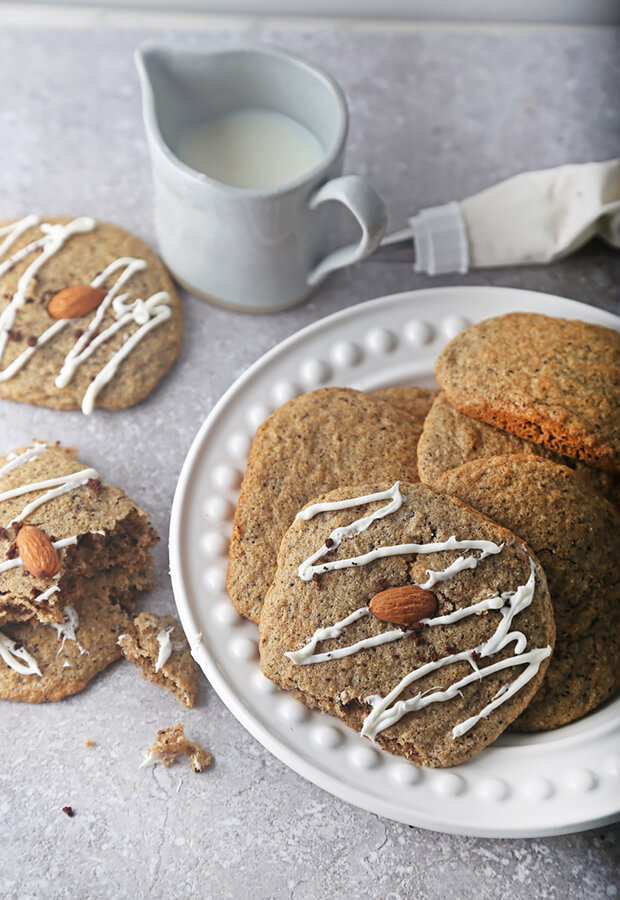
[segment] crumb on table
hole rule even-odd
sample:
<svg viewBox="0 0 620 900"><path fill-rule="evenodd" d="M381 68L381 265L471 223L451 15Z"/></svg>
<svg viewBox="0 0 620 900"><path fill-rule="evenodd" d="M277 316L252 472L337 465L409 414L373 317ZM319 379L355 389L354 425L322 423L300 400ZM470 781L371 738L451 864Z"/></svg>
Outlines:
<svg viewBox="0 0 620 900"><path fill-rule="evenodd" d="M174 727L160 730L145 759L141 766L159 763L164 766L169 766L180 756L188 756L190 761L190 768L195 772L201 772L211 764L213 755L198 744L186 738L183 724L180 723Z"/></svg>

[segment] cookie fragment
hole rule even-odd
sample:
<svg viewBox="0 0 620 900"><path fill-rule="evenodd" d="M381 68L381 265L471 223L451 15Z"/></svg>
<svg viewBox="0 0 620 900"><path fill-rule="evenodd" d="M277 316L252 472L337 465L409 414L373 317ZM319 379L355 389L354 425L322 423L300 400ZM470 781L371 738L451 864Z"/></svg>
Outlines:
<svg viewBox="0 0 620 900"><path fill-rule="evenodd" d="M105 572L90 579L90 595L76 598L73 606L64 608L64 620L60 623L41 624L35 621L5 624L0 633L28 653L35 662L40 674L20 672L4 658L0 658L0 699L36 703L61 700L80 691L100 672L121 656L117 642L118 637L128 626L130 618L122 608L110 600Z"/></svg>
<svg viewBox="0 0 620 900"><path fill-rule="evenodd" d="M192 656L182 628L173 616L160 617L150 612L142 612L133 621L125 632L119 636L118 643L125 658L142 668L144 678L169 690L188 708L193 708L199 686L199 669Z"/></svg>
<svg viewBox="0 0 620 900"><path fill-rule="evenodd" d="M614 473L620 473L620 332L588 323L528 313L512 313L480 322L459 333L441 352L435 365L435 376L451 405L461 412L567 456L583 460L590 465Z"/></svg>
<svg viewBox="0 0 620 900"><path fill-rule="evenodd" d="M179 724L173 727L159 730L156 738L149 750L147 756L141 766L154 765L158 763L166 767L170 766L177 759L181 756L188 756L191 770L195 772L202 772L212 763L212 754L195 742L188 740L185 735L183 723Z"/></svg>

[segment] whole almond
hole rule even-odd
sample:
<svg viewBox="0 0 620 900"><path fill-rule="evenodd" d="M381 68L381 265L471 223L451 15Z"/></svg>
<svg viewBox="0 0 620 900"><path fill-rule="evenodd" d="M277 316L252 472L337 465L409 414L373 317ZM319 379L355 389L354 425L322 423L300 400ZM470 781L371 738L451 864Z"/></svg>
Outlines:
<svg viewBox="0 0 620 900"><path fill-rule="evenodd" d="M57 552L47 535L38 527L30 525L25 525L18 532L16 542L18 551L25 568L30 574L37 578L48 579L57 574L60 569L60 560Z"/></svg>
<svg viewBox="0 0 620 900"><path fill-rule="evenodd" d="M48 312L51 317L57 319L79 318L96 309L102 301L106 295L106 291L100 288L96 288L89 285L75 285L61 290L53 296L48 305Z"/></svg>
<svg viewBox="0 0 620 900"><path fill-rule="evenodd" d="M369 605L370 612L380 620L396 624L411 626L417 624L420 620L434 616L437 610L437 598L433 593L414 584L389 588L373 596Z"/></svg>

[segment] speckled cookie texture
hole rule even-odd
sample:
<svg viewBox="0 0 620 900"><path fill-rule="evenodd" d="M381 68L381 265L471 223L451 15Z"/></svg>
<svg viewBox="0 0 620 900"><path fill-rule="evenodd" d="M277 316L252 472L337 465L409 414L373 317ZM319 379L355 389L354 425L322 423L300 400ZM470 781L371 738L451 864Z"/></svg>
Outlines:
<svg viewBox="0 0 620 900"><path fill-rule="evenodd" d="M142 240L114 225L86 218L40 217L32 216L10 223L0 223L0 397L60 409L80 409L86 412L94 405L116 410L131 406L144 399L167 372L179 353L182 335L181 302L161 261ZM96 308L72 318L55 319L50 312L50 301L60 291L78 286L91 286L93 282L100 291L100 301Z"/></svg>
<svg viewBox="0 0 620 900"><path fill-rule="evenodd" d="M520 536L531 546L544 566L554 610L557 632L556 648L541 688L514 725L518 730L535 731L555 728L582 717L610 697L620 683L620 516L611 504L589 490L573 470L533 456L510 455L472 461L439 477L436 482L437 489L455 496Z"/></svg>
<svg viewBox="0 0 620 900"><path fill-rule="evenodd" d="M439 391L435 389L420 388L413 386L405 386L379 389L373 392L374 397L385 401L406 412L421 426L430 410Z"/></svg>
<svg viewBox="0 0 620 900"><path fill-rule="evenodd" d="M325 388L302 395L278 408L258 429L252 445L235 516L229 556L227 587L232 601L240 613L254 621L258 620L263 599L275 572L277 551L282 538L300 508L313 496L346 483L374 479L418 481L416 451L419 428L413 420L391 404L367 394L344 388Z"/></svg>
<svg viewBox="0 0 620 900"><path fill-rule="evenodd" d="M460 333L442 350L435 367L435 375L451 405L462 412L568 456L583 460L593 467L616 473L620 472L620 332L583 322L522 313L513 313L478 323Z"/></svg>
<svg viewBox="0 0 620 900"><path fill-rule="evenodd" d="M121 489L103 483L97 470L79 460L75 449L37 440L31 446L19 448L0 457L0 622L8 620L25 620L34 616L43 621L62 621L62 607L72 602L76 593L75 576L92 576L96 571L117 567L124 571L119 575L119 589L127 591L132 583L139 589L151 587L152 565L149 549L158 539L145 514ZM56 545L60 564L59 572L53 579L36 577L18 562L17 533L22 524L35 525Z"/></svg>
<svg viewBox="0 0 620 900"><path fill-rule="evenodd" d="M546 458L575 469L592 489L605 496L620 508L620 477L589 466L582 461L563 456L545 447L501 430L460 412L450 405L445 394L441 393L435 400L425 420L418 446L418 468L421 481L433 485L441 474L474 459L509 454L528 454Z"/></svg>
<svg viewBox="0 0 620 900"><path fill-rule="evenodd" d="M118 639L124 657L142 668L144 678L169 690L188 708L193 708L199 687L199 677L197 665L192 658L189 646L179 623L171 616L160 617L150 612L141 612Z"/></svg>
<svg viewBox="0 0 620 900"><path fill-rule="evenodd" d="M121 655L117 636L129 628L137 594L153 585L153 564L148 550L158 539L145 514L121 489L104 484L95 468L79 461L76 450L37 440L31 446L19 448L0 458L0 698L33 702L59 700L82 689L90 679Z"/></svg>
<svg viewBox="0 0 620 900"><path fill-rule="evenodd" d="M402 505L333 548L333 529L345 527L385 506L386 500L365 503L354 508L320 512L306 521L297 519L281 542L276 575L265 600L259 623L261 668L265 675L312 708L333 713L355 729L364 730L384 701L395 716L376 732L376 741L385 749L427 766L449 766L461 763L491 743L522 712L542 681L556 633L545 576L534 554L514 535L453 498L439 494L424 485L401 482ZM445 574L429 588L437 600L436 618L457 613L458 622L429 625L429 620L410 628L396 627L371 615L367 607L374 595L394 586L428 584L429 570ZM298 567L323 547L325 553L314 564L323 566L402 544L426 545L447 541L453 535L460 541L491 541L497 550L480 560L481 548L409 551L318 573L309 580L302 580ZM480 677L476 671L510 658L516 651L514 641L484 658L482 648L504 625L525 635L518 652L539 652L537 672L519 662ZM327 654L392 631L392 641L360 649L350 655L296 663L285 655L311 644L316 631L341 623L333 636L320 634L310 650ZM322 502L339 501L390 489L390 484L383 482L341 488L319 498ZM457 737L452 731L495 701L496 706ZM495 597L496 607L473 615L456 612ZM439 697L458 681L471 676L471 681L442 702ZM506 687L527 671L533 677L513 693ZM415 710L393 706L400 701L427 704ZM432 666L419 676L414 674L425 665ZM359 610L359 618L342 622Z"/></svg>
<svg viewBox="0 0 620 900"><path fill-rule="evenodd" d="M116 640L131 620L123 608L110 600L104 572L89 580L89 593L76 598L72 607L66 607L66 620L58 625L38 623L34 621L5 625L0 634L0 651L4 645L2 635L13 643L14 651L23 647L35 661L40 674L22 674L6 664L4 656L0 652L0 699L35 703L61 700L80 691L100 672L121 656L121 652ZM77 624L72 627L73 615Z"/></svg>

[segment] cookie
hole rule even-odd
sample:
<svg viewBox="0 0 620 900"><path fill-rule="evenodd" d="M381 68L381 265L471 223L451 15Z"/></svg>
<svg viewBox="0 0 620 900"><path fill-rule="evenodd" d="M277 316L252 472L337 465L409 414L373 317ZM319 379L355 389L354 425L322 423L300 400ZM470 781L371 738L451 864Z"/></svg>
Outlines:
<svg viewBox="0 0 620 900"><path fill-rule="evenodd" d="M583 322L522 313L512 313L478 323L460 333L441 351L435 367L435 376L451 405L462 412L572 458L581 459L591 466L615 473L620 472L620 332Z"/></svg>
<svg viewBox="0 0 620 900"><path fill-rule="evenodd" d="M171 616L160 617L148 612L142 612L134 620L125 632L119 638L119 645L124 656L130 661L142 668L144 678L169 690L188 708L193 708L199 686L199 677L197 665L192 658L189 646L179 623Z"/></svg>
<svg viewBox="0 0 620 900"><path fill-rule="evenodd" d="M281 543L275 579L267 594L260 618L260 659L263 673L310 707L333 713L387 750L426 766L451 766L463 762L486 747L522 712L542 681L554 643L555 625L544 572L532 551L514 535L458 501L419 484L384 482L341 488L319 498L298 516Z"/></svg>
<svg viewBox="0 0 620 900"><path fill-rule="evenodd" d="M379 389L372 393L373 397L383 400L408 413L421 427L439 391L435 389L427 389L410 386Z"/></svg>
<svg viewBox="0 0 620 900"><path fill-rule="evenodd" d="M459 412L450 405L445 394L441 393L434 402L426 418L418 445L418 470L422 481L432 486L440 475L473 459L509 454L528 454L546 458L575 469L587 483L590 488L605 496L620 508L620 477L591 467L580 461L559 454L545 447L501 430L472 417Z"/></svg>
<svg viewBox="0 0 620 900"><path fill-rule="evenodd" d="M10 223L0 224L0 397L58 409L79 409L88 414L96 406L118 409L134 405L146 397L168 371L179 353L182 335L181 302L161 261L142 240L114 225L87 218L40 217L32 215Z"/></svg>
<svg viewBox="0 0 620 900"><path fill-rule="evenodd" d="M541 689L515 724L517 730L536 731L555 728L582 717L608 698L618 685L620 666L618 639L620 628L620 578L617 565L620 554L620 514L612 505L589 490L578 475L569 468L531 456L510 455L472 461L442 475L435 482L436 488L458 498L523 538L540 559L547 577L557 628L556 648Z"/></svg>
<svg viewBox="0 0 620 900"><path fill-rule="evenodd" d="M370 395L346 388L325 388L302 395L279 407L259 428L253 441L234 520L227 579L227 589L232 601L240 613L254 621L258 620L263 599L274 574L279 543L300 508L315 495L350 482L377 479L393 481L400 478L418 482L416 452L419 429L413 420L391 405Z"/></svg>
<svg viewBox="0 0 620 900"><path fill-rule="evenodd" d="M149 751L141 767L158 763L166 767L169 766L181 756L189 756L191 771L200 772L212 764L212 754L195 742L188 740L185 735L183 723L180 723L176 726L158 731L157 737Z"/></svg>
<svg viewBox="0 0 620 900"><path fill-rule="evenodd" d="M117 642L119 635L127 628L130 618L122 608L112 601L106 583L106 572L90 578L90 593L76 597L73 606L64 607L63 622L44 624L34 621L4 625L0 634L0 699L35 703L61 700L80 691L100 672L121 656Z"/></svg>
<svg viewBox="0 0 620 900"><path fill-rule="evenodd" d="M96 469L79 461L76 450L44 442L35 442L32 446L19 449L0 457L0 622L25 620L35 617L42 621L62 621L62 608L73 603L83 587L76 577L88 577L99 571L114 567L123 569L124 584L121 590L126 594L150 587L152 576L152 561L148 550L158 539L145 514L121 489L104 484ZM56 556L58 569L53 573L30 571L20 555L20 529L25 525L32 527L50 543Z"/></svg>

